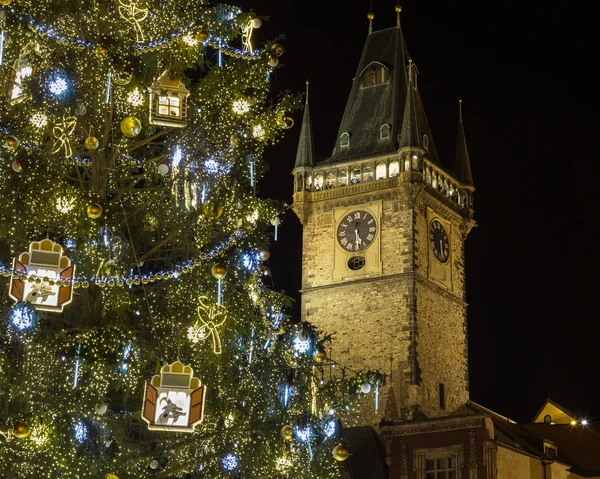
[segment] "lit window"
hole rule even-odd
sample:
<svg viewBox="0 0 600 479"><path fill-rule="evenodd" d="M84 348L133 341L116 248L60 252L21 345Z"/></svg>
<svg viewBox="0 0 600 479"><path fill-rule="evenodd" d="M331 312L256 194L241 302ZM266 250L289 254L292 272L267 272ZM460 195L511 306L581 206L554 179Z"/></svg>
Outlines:
<svg viewBox="0 0 600 479"><path fill-rule="evenodd" d="M363 74L362 79L362 87L366 88L382 84L387 83L389 79L389 71L386 67L379 65L375 64L367 69Z"/></svg>
<svg viewBox="0 0 600 479"><path fill-rule="evenodd" d="M159 96L159 104L158 111L159 115L169 116L179 118L181 117L181 103L179 97L171 96Z"/></svg>
<svg viewBox="0 0 600 479"><path fill-rule="evenodd" d="M428 151L429 149L429 139L427 135L423 135L423 147L425 151Z"/></svg>
<svg viewBox="0 0 600 479"><path fill-rule="evenodd" d="M380 67L376 72L376 84L379 84L387 82L389 78L389 73L386 67Z"/></svg>
<svg viewBox="0 0 600 479"><path fill-rule="evenodd" d="M343 133L340 138L340 147L349 147L350 141L350 137L349 133L345 132L347 133Z"/></svg>
<svg viewBox="0 0 600 479"><path fill-rule="evenodd" d="M381 126L380 131L380 139L387 139L390 137L391 131L391 126L387 124L385 124Z"/></svg>
<svg viewBox="0 0 600 479"><path fill-rule="evenodd" d="M369 69L364 73L363 78L362 86L364 87L368 87L376 85L375 84L375 71L371 69Z"/></svg>

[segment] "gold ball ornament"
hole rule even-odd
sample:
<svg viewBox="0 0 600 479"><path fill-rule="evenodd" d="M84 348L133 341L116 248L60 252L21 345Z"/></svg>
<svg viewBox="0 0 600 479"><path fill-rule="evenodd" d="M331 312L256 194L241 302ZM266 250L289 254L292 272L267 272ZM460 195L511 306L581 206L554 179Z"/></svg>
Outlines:
<svg viewBox="0 0 600 479"><path fill-rule="evenodd" d="M210 218L216 219L222 216L224 209L216 199L208 199L202 206L202 212L205 217Z"/></svg>
<svg viewBox="0 0 600 479"><path fill-rule="evenodd" d="M294 120L292 117L287 115L283 115L279 121L279 123L282 129L291 129L294 125Z"/></svg>
<svg viewBox="0 0 600 479"><path fill-rule="evenodd" d="M279 59L277 56L273 55L269 55L268 61L268 65L271 67L276 67L279 63Z"/></svg>
<svg viewBox="0 0 600 479"><path fill-rule="evenodd" d="M87 206L87 216L92 219L98 219L102 214L102 208L99 204L95 203L93 203Z"/></svg>
<svg viewBox="0 0 600 479"><path fill-rule="evenodd" d="M5 6L9 6L12 2L12 0L0 0L0 5Z"/></svg>
<svg viewBox="0 0 600 479"><path fill-rule="evenodd" d="M240 140L239 136L235 135L232 135L230 139L230 142L231 146L235 146L239 145L240 141Z"/></svg>
<svg viewBox="0 0 600 479"><path fill-rule="evenodd" d="M6 148L11 151L12 151L16 150L20 143L20 141L14 136L10 135L3 137L3 143Z"/></svg>
<svg viewBox="0 0 600 479"><path fill-rule="evenodd" d="M104 56L108 54L109 52L109 48L105 45L97 45L94 50L95 54L99 56Z"/></svg>
<svg viewBox="0 0 600 479"><path fill-rule="evenodd" d="M401 13L402 9L403 8L399 5L396 5L395 8L396 13Z"/></svg>
<svg viewBox="0 0 600 479"><path fill-rule="evenodd" d="M87 150L94 151L98 149L100 144L98 139L96 137L92 136L88 136L85 140L84 142L84 146Z"/></svg>
<svg viewBox="0 0 600 479"><path fill-rule="evenodd" d="M258 254L260 261L264 261L263 262L269 259L270 255L270 251L269 250L265 248L262 248L258 250Z"/></svg>
<svg viewBox="0 0 600 479"><path fill-rule="evenodd" d="M288 425L286 425L281 428L280 433L282 438L287 441L291 441L293 438L293 430L292 426Z"/></svg>
<svg viewBox="0 0 600 479"><path fill-rule="evenodd" d="M140 120L133 116L128 116L123 119L120 126L122 132L124 136L132 138L136 136L141 132L142 126Z"/></svg>
<svg viewBox="0 0 600 479"><path fill-rule="evenodd" d="M225 277L227 273L227 269L225 265L221 263L217 263L212 266L211 272L214 278L219 279L221 279Z"/></svg>
<svg viewBox="0 0 600 479"><path fill-rule="evenodd" d="M339 445L334 448L332 452L333 458L337 461L341 462L347 460L350 455L350 451L349 450L346 446L342 445Z"/></svg>
<svg viewBox="0 0 600 479"><path fill-rule="evenodd" d="M12 162L12 169L17 173L21 173L23 169L23 165L21 161L18 159L17 159Z"/></svg>
<svg viewBox="0 0 600 479"><path fill-rule="evenodd" d="M327 356L326 352L323 348L319 348L314 351L313 356L313 360L314 358L315 362L319 362L319 363L325 360Z"/></svg>
<svg viewBox="0 0 600 479"><path fill-rule="evenodd" d="M133 77L132 73L127 71L120 71L115 73L114 72L113 80L116 85L121 86L126 86L132 81Z"/></svg>
<svg viewBox="0 0 600 479"><path fill-rule="evenodd" d="M12 431L11 431L14 436L19 439L23 439L27 438L30 434L30 426L20 421L16 421L13 426Z"/></svg>
<svg viewBox="0 0 600 479"><path fill-rule="evenodd" d="M372 20L376 17L375 16L373 12L369 12L367 15L368 20Z"/></svg>
<svg viewBox="0 0 600 479"><path fill-rule="evenodd" d="M195 33L193 38L199 43L205 43L208 39L209 36L207 32L202 30L200 30Z"/></svg>
<svg viewBox="0 0 600 479"><path fill-rule="evenodd" d="M111 473L108 473L105 475L105 479L118 479L120 478L116 475Z"/></svg>
<svg viewBox="0 0 600 479"><path fill-rule="evenodd" d="M284 47L280 44L276 43L274 44L273 44L271 48L275 55L279 57L282 56L285 51Z"/></svg>

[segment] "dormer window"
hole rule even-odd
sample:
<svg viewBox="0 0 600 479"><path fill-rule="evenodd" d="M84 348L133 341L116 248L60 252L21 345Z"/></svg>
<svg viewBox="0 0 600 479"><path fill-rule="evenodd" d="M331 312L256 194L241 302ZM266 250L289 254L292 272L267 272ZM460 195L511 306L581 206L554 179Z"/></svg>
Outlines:
<svg viewBox="0 0 600 479"><path fill-rule="evenodd" d="M387 124L385 124L381 126L380 131L380 139L387 139L390 137L391 133L391 126Z"/></svg>
<svg viewBox="0 0 600 479"><path fill-rule="evenodd" d="M379 64L373 64L364 71L362 78L362 87L366 88L374 86L388 82L389 78L389 73L388 69L384 66Z"/></svg>
<svg viewBox="0 0 600 479"><path fill-rule="evenodd" d="M423 136L423 147L425 151L429 151L429 139L427 135L425 133Z"/></svg>
<svg viewBox="0 0 600 479"><path fill-rule="evenodd" d="M349 133L345 132L341 135L340 140L340 147L349 147L350 143L350 137Z"/></svg>

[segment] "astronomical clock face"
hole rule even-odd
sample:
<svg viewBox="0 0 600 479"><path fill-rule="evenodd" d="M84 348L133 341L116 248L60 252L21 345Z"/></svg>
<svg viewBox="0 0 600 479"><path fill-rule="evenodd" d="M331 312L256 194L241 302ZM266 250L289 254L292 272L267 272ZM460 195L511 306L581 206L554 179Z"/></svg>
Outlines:
<svg viewBox="0 0 600 479"><path fill-rule="evenodd" d="M349 213L342 219L338 226L336 235L338 242L343 249L349 252L359 252L364 250L372 244L377 234L377 222L372 214L363 210L357 210Z"/></svg>
<svg viewBox="0 0 600 479"><path fill-rule="evenodd" d="M449 242L448 235L444 227L438 220L431 221L430 230L430 242L432 250L436 259L442 263L446 263L449 258Z"/></svg>

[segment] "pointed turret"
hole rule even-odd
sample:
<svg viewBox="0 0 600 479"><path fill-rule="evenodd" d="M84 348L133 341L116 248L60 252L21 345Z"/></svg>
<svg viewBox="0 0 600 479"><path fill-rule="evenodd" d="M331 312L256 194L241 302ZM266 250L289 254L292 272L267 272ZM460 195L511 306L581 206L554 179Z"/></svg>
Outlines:
<svg viewBox="0 0 600 479"><path fill-rule="evenodd" d="M423 137L420 130L417 109L417 102L415 98L416 90L416 80L417 70L411 59L409 59L408 74L408 79L405 106L399 145L400 149L414 147L423 148Z"/></svg>
<svg viewBox="0 0 600 479"><path fill-rule="evenodd" d="M474 186L473 181L465 134L462 115L462 99L459 99L459 122L457 139L456 158L454 168L454 172L459 180L465 185L470 186Z"/></svg>
<svg viewBox="0 0 600 479"><path fill-rule="evenodd" d="M308 89L309 83L307 80L306 85L306 97L304 114L301 129L295 164L294 171L304 168L311 168L314 166L315 154L312 126L309 107Z"/></svg>

